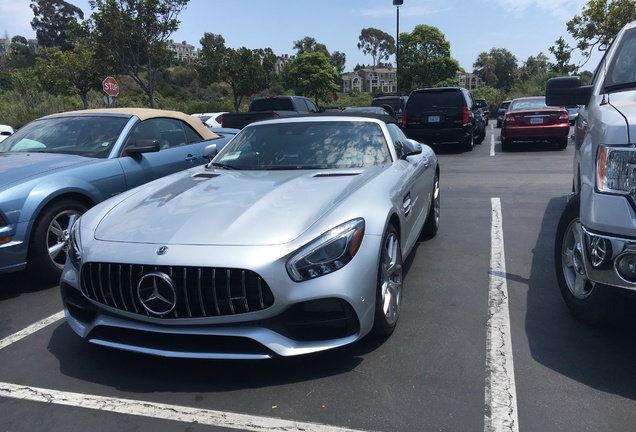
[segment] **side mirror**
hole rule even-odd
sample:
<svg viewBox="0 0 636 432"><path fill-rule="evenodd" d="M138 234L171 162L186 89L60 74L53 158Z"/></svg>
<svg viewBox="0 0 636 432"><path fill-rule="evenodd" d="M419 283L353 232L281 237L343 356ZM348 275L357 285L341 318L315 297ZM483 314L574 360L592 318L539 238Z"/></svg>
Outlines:
<svg viewBox="0 0 636 432"><path fill-rule="evenodd" d="M588 103L592 93L592 86L582 86L580 77L576 76L550 78L546 85L546 104L549 106L566 106L585 105Z"/></svg>
<svg viewBox="0 0 636 432"><path fill-rule="evenodd" d="M402 146L403 154L402 159L406 159L409 156L420 154L422 153L422 147L420 143L412 139L407 139L402 141Z"/></svg>
<svg viewBox="0 0 636 432"><path fill-rule="evenodd" d="M141 139L135 141L133 145L126 147L125 150L126 154L130 156L136 156L144 153L155 152L160 152L160 145L159 140L145 139Z"/></svg>
<svg viewBox="0 0 636 432"><path fill-rule="evenodd" d="M215 144L211 144L207 146L206 146L203 151L203 156L207 159L211 161L218 153L217 145Z"/></svg>

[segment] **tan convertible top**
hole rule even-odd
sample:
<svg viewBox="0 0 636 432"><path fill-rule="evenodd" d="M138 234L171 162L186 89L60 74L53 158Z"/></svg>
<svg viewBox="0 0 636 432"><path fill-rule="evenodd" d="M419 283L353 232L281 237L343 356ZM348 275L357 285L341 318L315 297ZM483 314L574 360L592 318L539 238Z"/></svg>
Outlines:
<svg viewBox="0 0 636 432"><path fill-rule="evenodd" d="M58 113L47 116L48 117L71 115L111 114L118 115L125 115L136 116L142 121L152 118L173 118L181 120L187 123L205 139L213 139L219 136L209 130L207 126L203 124L199 118L177 111L146 108L104 108L102 109L92 109L72 111Z"/></svg>

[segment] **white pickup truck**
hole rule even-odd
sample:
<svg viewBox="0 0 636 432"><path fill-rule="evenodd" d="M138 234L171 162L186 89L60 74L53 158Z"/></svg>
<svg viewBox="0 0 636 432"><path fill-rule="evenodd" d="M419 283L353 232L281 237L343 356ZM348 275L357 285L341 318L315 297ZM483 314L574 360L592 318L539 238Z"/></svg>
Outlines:
<svg viewBox="0 0 636 432"><path fill-rule="evenodd" d="M598 66L588 86L582 86L579 77L562 77L549 80L546 89L547 105L562 106L580 105L574 131L575 147L572 193L558 224L555 245L555 263L559 287L566 304L578 318L589 323L597 323L608 315L612 296L616 288L636 291L636 20L623 28L617 35Z"/></svg>

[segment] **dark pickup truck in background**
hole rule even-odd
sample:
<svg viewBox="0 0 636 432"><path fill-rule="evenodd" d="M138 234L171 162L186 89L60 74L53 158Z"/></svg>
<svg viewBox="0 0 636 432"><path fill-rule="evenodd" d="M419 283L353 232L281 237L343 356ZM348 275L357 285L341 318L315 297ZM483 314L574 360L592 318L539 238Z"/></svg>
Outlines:
<svg viewBox="0 0 636 432"><path fill-rule="evenodd" d="M228 113L223 115L222 120L222 127L240 129L252 122L277 118L282 117L288 117L320 112L320 111L310 99L300 96L272 96L266 97L255 98L250 104L248 112L244 113Z"/></svg>

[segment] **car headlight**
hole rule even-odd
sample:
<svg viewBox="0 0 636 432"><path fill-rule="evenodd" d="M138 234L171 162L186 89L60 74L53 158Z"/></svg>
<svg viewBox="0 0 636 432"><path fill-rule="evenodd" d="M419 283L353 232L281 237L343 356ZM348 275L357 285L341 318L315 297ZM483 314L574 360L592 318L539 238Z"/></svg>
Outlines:
<svg viewBox="0 0 636 432"><path fill-rule="evenodd" d="M298 282L319 277L337 271L351 261L358 251L364 235L365 224L363 219L354 219L328 231L296 252L287 262L286 267L288 273L293 280Z"/></svg>
<svg viewBox="0 0 636 432"><path fill-rule="evenodd" d="M636 148L616 147L608 147L601 145L598 152L596 185L599 192L629 195L636 198Z"/></svg>
<svg viewBox="0 0 636 432"><path fill-rule="evenodd" d="M82 255L81 238L80 234L81 216L73 225L69 234L68 247L67 255L69 260L75 269L80 270Z"/></svg>

